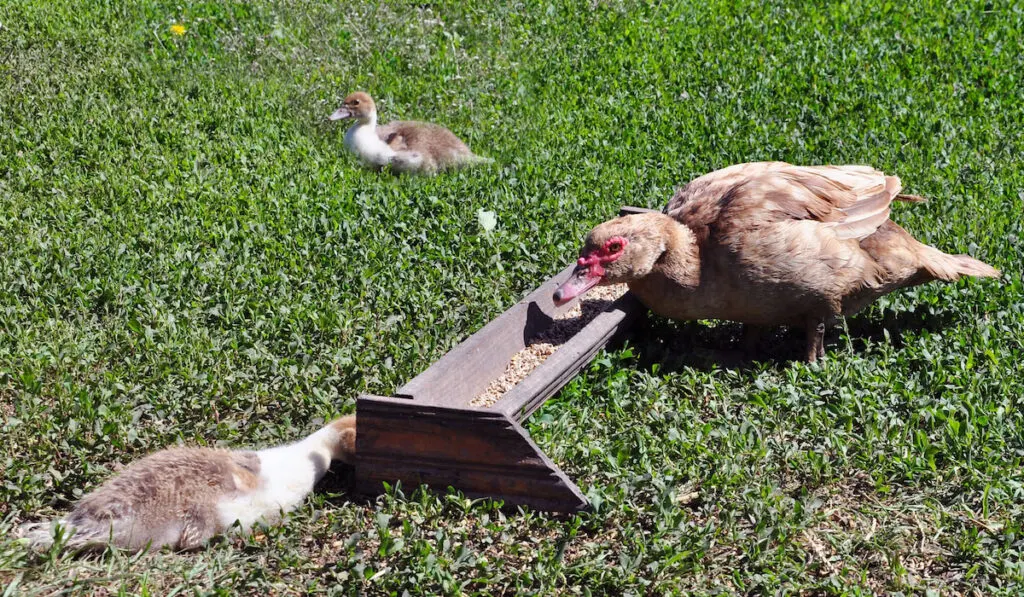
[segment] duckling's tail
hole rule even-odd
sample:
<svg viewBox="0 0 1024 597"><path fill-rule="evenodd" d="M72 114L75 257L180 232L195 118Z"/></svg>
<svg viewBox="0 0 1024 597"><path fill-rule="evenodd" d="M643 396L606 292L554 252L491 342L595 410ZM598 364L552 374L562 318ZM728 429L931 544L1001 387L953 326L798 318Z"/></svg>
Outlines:
<svg viewBox="0 0 1024 597"><path fill-rule="evenodd" d="M15 538L26 544L32 549L40 551L48 549L54 542L54 523L50 521L45 522L27 523L21 525L15 532Z"/></svg>
<svg viewBox="0 0 1024 597"><path fill-rule="evenodd" d="M952 255L946 254L932 247L926 245L921 257L922 267L936 279L951 282L958 280L961 276L988 277L1000 277L1000 272L986 263L966 255Z"/></svg>
<svg viewBox="0 0 1024 597"><path fill-rule="evenodd" d="M56 543L62 543L63 547L71 549L80 549L105 544L109 535L76 528L70 525L66 519L21 524L15 533L15 538L25 543L32 549L38 551L44 551L49 549Z"/></svg>
<svg viewBox="0 0 1024 597"><path fill-rule="evenodd" d="M462 159L463 163L469 165L478 165L493 164L495 159L487 157L474 154L470 154Z"/></svg>

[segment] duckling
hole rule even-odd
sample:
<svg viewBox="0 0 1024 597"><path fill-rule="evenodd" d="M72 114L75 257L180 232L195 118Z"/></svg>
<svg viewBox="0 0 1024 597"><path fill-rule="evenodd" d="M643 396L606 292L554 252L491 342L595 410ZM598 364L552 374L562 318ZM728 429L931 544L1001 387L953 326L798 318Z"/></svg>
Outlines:
<svg viewBox="0 0 1024 597"><path fill-rule="evenodd" d="M135 462L80 500L69 515L56 521L22 525L19 535L34 549L47 549L53 542L57 524L70 536L64 547L75 549L99 549L109 544L130 551L167 546L180 550L194 550L238 523L237 530L246 534L256 523L275 524L304 499L326 472L333 459L349 463L355 459L356 416L347 416L337 419L299 442L257 451L233 450L198 447L178 447L162 450Z"/></svg>
<svg viewBox="0 0 1024 597"><path fill-rule="evenodd" d="M475 155L455 134L440 125L414 121L397 121L378 127L376 106L373 99L366 92L355 92L345 98L342 107L329 116L329 120L356 119L355 123L346 132L344 142L347 149L357 155L369 168L380 169L389 164L395 172L433 174L442 170L477 164L492 163L491 159Z"/></svg>
<svg viewBox="0 0 1024 597"><path fill-rule="evenodd" d="M933 281L953 282L964 276L999 277L997 269L967 255L949 255L918 241L889 218L891 201L921 202L922 198L901 193L901 180L866 166L796 166L777 161L736 165L701 176L678 190L661 213L628 215L597 225L587 236L572 276L554 291L555 304L563 304L596 286L625 282L640 301L657 314L677 320L715 319L736 321L755 326L795 325L807 328L806 359L811 363L824 356L825 325L840 316L856 313L879 297L896 290Z"/></svg>

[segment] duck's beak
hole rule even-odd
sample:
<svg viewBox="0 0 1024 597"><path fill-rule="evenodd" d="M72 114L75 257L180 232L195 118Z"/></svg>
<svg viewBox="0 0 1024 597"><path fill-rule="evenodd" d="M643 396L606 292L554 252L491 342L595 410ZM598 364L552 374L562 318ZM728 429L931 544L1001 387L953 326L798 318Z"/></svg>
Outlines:
<svg viewBox="0 0 1024 597"><path fill-rule="evenodd" d="M591 266L577 266L569 279L557 288L553 295L553 300L556 306L561 306L584 294L602 281L603 276L593 273Z"/></svg>
<svg viewBox="0 0 1024 597"><path fill-rule="evenodd" d="M334 121L351 118L355 115L346 107L341 107L329 116L329 121Z"/></svg>

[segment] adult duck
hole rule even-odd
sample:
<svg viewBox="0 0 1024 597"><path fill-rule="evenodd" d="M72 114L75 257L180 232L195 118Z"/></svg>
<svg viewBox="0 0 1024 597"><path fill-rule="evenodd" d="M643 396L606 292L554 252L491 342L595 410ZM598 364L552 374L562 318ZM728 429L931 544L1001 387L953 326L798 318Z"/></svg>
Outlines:
<svg viewBox="0 0 1024 597"><path fill-rule="evenodd" d="M889 218L891 201L924 201L919 197L900 193L900 179L866 166L796 166L777 161L735 165L700 177L679 189L662 212L624 216L598 225L588 234L573 275L555 291L555 302L562 305L597 285L624 283L653 312L677 320L715 319L736 321L755 326L793 325L807 328L806 359L811 363L824 356L825 325L841 315L852 315L886 293L936 280L952 282L963 276L999 277L999 271L967 255L949 255L918 241Z"/></svg>
<svg viewBox="0 0 1024 597"><path fill-rule="evenodd" d="M489 162L494 160L475 155L464 142L448 129L436 124L414 121L398 121L378 126L376 105L371 96L364 92L355 92L345 98L342 106L328 118L332 121L350 119L356 120L345 134L345 147L360 158L367 167L379 169L389 165L395 172L432 174L442 170Z"/></svg>

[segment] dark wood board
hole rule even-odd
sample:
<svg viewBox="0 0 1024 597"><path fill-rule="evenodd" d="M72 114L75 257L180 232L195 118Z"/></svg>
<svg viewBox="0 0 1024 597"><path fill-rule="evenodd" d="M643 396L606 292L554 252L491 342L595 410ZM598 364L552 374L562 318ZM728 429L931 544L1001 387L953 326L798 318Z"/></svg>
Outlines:
<svg viewBox="0 0 1024 597"><path fill-rule="evenodd" d="M535 509L562 512L575 512L588 508L588 502L573 482L538 448L519 424L500 413L481 410L468 410L383 400L370 396L360 396L357 401L356 490L365 493L379 493L384 483L400 481L407 492L423 484L435 490L457 489L471 497L487 497L503 500L507 506L527 506Z"/></svg>
<svg viewBox="0 0 1024 597"><path fill-rule="evenodd" d="M573 308L576 301L556 308L551 297L559 282L567 277L574 267L570 266L555 275L526 297L458 345L428 368L396 391L395 395L412 399L424 404L452 406L464 406L486 389L487 385L504 371L510 358L525 346L528 341L552 323L554 317Z"/></svg>
<svg viewBox="0 0 1024 597"><path fill-rule="evenodd" d="M486 389L489 383L504 372L510 358L561 314L575 307L576 300L559 308L553 305L553 291L575 268L571 265L550 278L522 300L476 332L399 389L394 396L360 396L357 400L356 490L366 493L379 493L385 483L401 482L407 491L424 484L438 491L453 487L472 497L488 497L504 501L507 506L527 506L541 511L574 512L587 508L589 504L576 485L536 445L520 424L592 360L596 353L618 334L629 328L646 309L628 292L592 320L517 385L489 407L469 407L469 402ZM623 207L620 214L655 212L650 209Z"/></svg>

